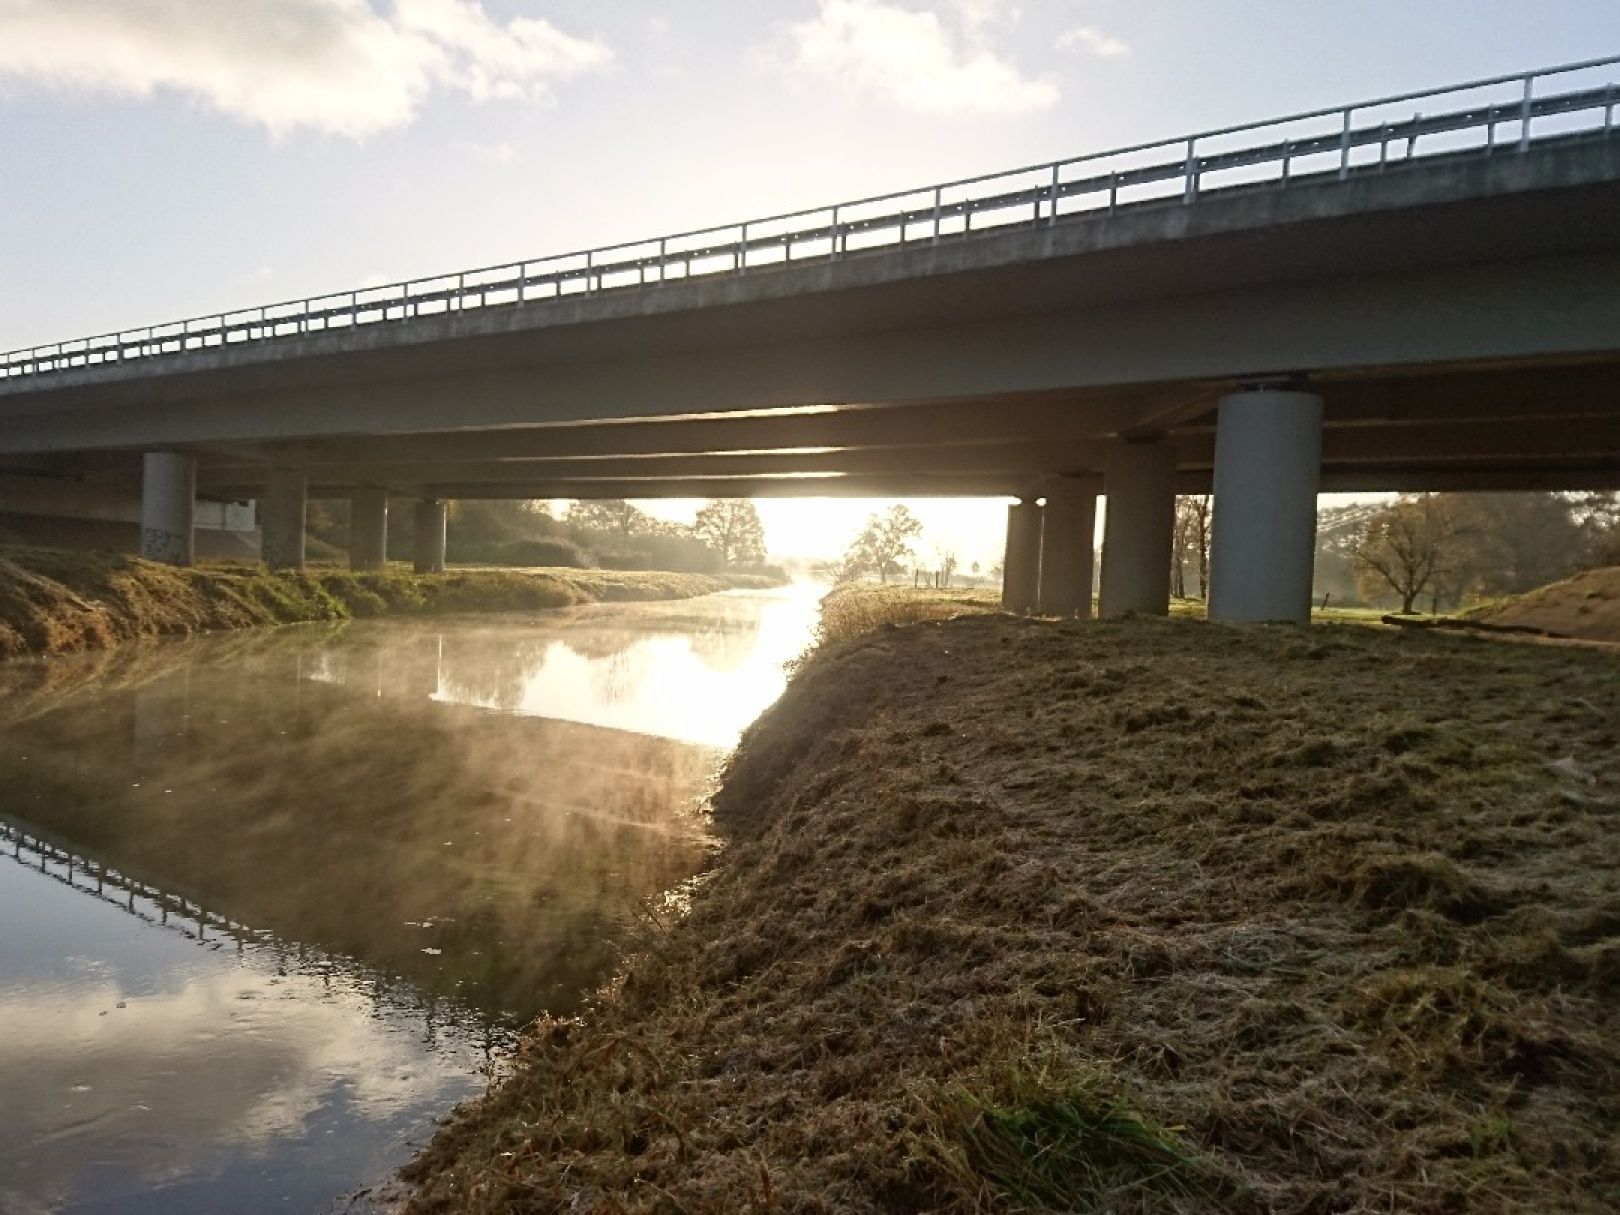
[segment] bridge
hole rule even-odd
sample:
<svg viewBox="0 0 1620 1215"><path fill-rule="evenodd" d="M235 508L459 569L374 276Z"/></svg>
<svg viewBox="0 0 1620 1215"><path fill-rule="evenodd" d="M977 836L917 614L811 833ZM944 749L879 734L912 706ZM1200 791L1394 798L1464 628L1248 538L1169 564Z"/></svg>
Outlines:
<svg viewBox="0 0 1620 1215"><path fill-rule="evenodd" d="M46 485L139 487L145 552L158 560L190 561L198 504L256 499L270 566L301 567L305 505L312 494L351 500L351 560L362 569L382 562L389 497L416 501L418 569L442 568L446 498L1010 495L1005 602L1013 609L1089 613L1095 499L1107 496L1100 608L1105 615L1166 610L1174 494L1215 493L1210 615L1217 620L1305 619L1309 608L1316 493L1330 491L1620 488L1620 140L1614 136L1620 56L1337 107L695 232L159 325L0 354L0 496Z"/></svg>

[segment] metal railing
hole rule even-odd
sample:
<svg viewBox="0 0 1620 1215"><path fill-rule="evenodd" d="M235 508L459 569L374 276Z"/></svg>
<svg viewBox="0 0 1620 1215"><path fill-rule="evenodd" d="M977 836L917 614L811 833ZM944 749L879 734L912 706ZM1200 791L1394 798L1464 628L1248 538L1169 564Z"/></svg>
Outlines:
<svg viewBox="0 0 1620 1215"><path fill-rule="evenodd" d="M537 259L226 312L0 354L0 379L354 328L622 290L655 290L664 284L702 277L755 274L794 265L958 239L1020 226L1053 226L1066 219L1147 204L1194 205L1204 192L1241 187L1285 188L1297 180L1346 179L1440 156L1522 154L1536 144L1612 136L1620 93L1615 77L1620 55L1525 73L1503 76L1336 107L758 219ZM1406 112L1416 102L1443 107L1434 113Z"/></svg>

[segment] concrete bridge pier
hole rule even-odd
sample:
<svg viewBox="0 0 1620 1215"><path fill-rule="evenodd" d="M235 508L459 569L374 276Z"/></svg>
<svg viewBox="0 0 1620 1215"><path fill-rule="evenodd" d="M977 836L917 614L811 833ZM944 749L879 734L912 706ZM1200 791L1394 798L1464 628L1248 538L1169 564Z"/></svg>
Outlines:
<svg viewBox="0 0 1620 1215"><path fill-rule="evenodd" d="M301 471L277 469L270 472L260 504L262 536L261 554L266 565L271 571L303 571L305 564L305 536L307 505L307 478Z"/></svg>
<svg viewBox="0 0 1620 1215"><path fill-rule="evenodd" d="M415 513L414 567L417 574L444 572L446 565L446 534L447 518L445 501L428 498L417 503Z"/></svg>
<svg viewBox="0 0 1620 1215"><path fill-rule="evenodd" d="M1039 604L1043 509L1038 502L1022 501L1008 507L1007 535L1003 566L1002 608L1008 612L1027 613L1036 610Z"/></svg>
<svg viewBox="0 0 1620 1215"><path fill-rule="evenodd" d="M147 452L143 458L141 521L141 555L149 560L189 567L194 561L194 531L196 464L194 457L173 451Z"/></svg>
<svg viewBox="0 0 1620 1215"><path fill-rule="evenodd" d="M388 493L385 489L368 487L355 490L350 498L349 548L350 568L357 571L373 571L382 569L386 561Z"/></svg>
<svg viewBox="0 0 1620 1215"><path fill-rule="evenodd" d="M1174 531L1176 452L1167 442L1117 442L1107 451L1104 468L1106 512L1098 615L1105 618L1131 614L1167 616L1170 596L1170 565Z"/></svg>
<svg viewBox="0 0 1620 1215"><path fill-rule="evenodd" d="M1316 524L1316 499L1320 484L1323 398L1309 392L1257 389L1224 396L1219 404L1213 486L1209 619L1223 621L1308 621L1311 606Z"/></svg>
<svg viewBox="0 0 1620 1215"><path fill-rule="evenodd" d="M1043 513L1040 571L1039 611L1043 614L1089 619L1092 613L1092 597L1096 495L1089 484L1067 477L1048 492Z"/></svg>

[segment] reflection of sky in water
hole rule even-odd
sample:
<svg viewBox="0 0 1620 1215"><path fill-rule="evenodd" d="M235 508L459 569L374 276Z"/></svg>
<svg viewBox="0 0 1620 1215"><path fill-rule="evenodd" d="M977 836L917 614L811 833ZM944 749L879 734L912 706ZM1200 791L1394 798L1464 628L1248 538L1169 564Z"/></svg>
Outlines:
<svg viewBox="0 0 1620 1215"><path fill-rule="evenodd" d="M0 1212L169 1213L324 1210L335 1196L383 1178L456 1100L482 1090L487 1046L539 1006L567 1010L607 964L625 909L690 874L699 854L680 825L724 747L782 690L782 664L806 645L815 596L797 589L672 604L626 605L539 617L385 621L232 635L0 668L0 816L0 969ZM132 911L85 889L87 867L109 867L144 890ZM202 943L183 912L198 905L245 926L235 939L210 927ZM72 859L33 872L24 837Z"/></svg>
<svg viewBox="0 0 1620 1215"><path fill-rule="evenodd" d="M317 1210L358 1180L385 1173L411 1135L456 1101L479 1090L479 1051L465 1036L452 1033L424 1051L422 1019L380 1007L360 985L340 975L279 974L273 952L257 945L213 951L151 926L40 874L12 865L0 875L0 921L14 928L0 935L0 1110L0 1208L10 1215L67 1208L85 1212L298 1210Z"/></svg>
<svg viewBox="0 0 1620 1215"><path fill-rule="evenodd" d="M782 610L758 620L758 637L747 636L737 664L720 667L697 639L678 633L646 637L606 659L583 656L564 639L548 645L541 665L525 682L518 712L655 735L719 747L732 747L743 729L780 695L786 681L783 662L802 650L814 601L801 591L784 601ZM723 634L717 645L722 663L728 657Z"/></svg>

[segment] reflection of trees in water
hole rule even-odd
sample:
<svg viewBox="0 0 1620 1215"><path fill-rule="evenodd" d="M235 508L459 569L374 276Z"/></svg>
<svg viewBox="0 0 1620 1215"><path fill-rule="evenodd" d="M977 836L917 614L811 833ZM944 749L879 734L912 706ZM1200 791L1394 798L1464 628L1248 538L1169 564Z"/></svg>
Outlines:
<svg viewBox="0 0 1620 1215"><path fill-rule="evenodd" d="M746 664L758 644L759 622L755 619L734 625L728 624L692 634L691 646L694 653L710 671L725 673L739 669Z"/></svg>
<svg viewBox="0 0 1620 1215"><path fill-rule="evenodd" d="M604 704L615 705L635 700L651 670L644 651L635 647L616 651L604 658L593 660L591 664L592 682L598 697Z"/></svg>
<svg viewBox="0 0 1620 1215"><path fill-rule="evenodd" d="M566 1009L611 961L612 937L637 902L684 879L698 864L696 829L686 812L701 795L715 759L707 750L645 736L410 699L379 697L369 688L298 681L292 663L277 661L270 668L197 668L184 698L166 688L143 709L131 693L81 698L8 730L0 755L0 809L117 868L241 922L380 967L422 988L525 1017L544 1007ZM132 779L138 713L157 712L149 733L163 741L142 759L143 776Z"/></svg>
<svg viewBox="0 0 1620 1215"><path fill-rule="evenodd" d="M548 636L515 636L509 632L501 634L474 634L450 633L444 637L440 677L442 689L454 699L493 706L509 712L521 704L527 687L544 666L547 652L555 642Z"/></svg>

